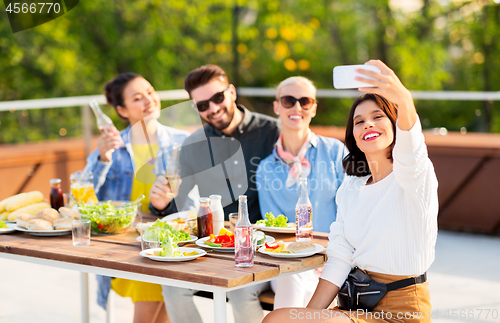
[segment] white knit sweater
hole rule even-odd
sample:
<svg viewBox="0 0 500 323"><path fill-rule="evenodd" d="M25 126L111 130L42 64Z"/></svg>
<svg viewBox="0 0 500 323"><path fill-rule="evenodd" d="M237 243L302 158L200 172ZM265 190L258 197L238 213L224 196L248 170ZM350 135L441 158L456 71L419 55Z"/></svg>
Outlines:
<svg viewBox="0 0 500 323"><path fill-rule="evenodd" d="M328 259L321 277L340 287L353 267L375 272L396 275L419 275L424 273L430 266L434 259L437 234L437 216L438 212L437 181L433 166L428 157L419 119L410 131L404 131L396 127L396 142L393 152L393 172L377 183L366 185L370 175L363 177L347 176L337 193L338 212L336 221L331 224L327 251Z"/></svg>

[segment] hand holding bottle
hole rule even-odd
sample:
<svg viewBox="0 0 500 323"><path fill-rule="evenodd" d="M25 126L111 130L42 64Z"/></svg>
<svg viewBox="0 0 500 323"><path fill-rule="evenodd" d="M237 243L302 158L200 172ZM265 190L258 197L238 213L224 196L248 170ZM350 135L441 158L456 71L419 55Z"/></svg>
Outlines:
<svg viewBox="0 0 500 323"><path fill-rule="evenodd" d="M97 141L97 148L100 155L99 159L103 162L110 162L113 151L124 145L123 139L122 139L118 130L114 127L108 127L105 131L101 131L101 135L99 137Z"/></svg>

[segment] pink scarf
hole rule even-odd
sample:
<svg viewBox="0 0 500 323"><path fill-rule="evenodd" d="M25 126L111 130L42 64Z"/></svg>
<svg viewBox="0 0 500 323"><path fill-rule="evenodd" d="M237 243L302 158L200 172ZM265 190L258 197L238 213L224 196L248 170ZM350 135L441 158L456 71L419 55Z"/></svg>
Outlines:
<svg viewBox="0 0 500 323"><path fill-rule="evenodd" d="M295 156L291 153L284 150L282 143L282 134L280 135L278 140L276 144L277 146L277 152L279 156L284 162L290 166L290 170L286 182L286 187L290 187L294 185L298 181L300 177L306 177L310 174L311 166L309 162L305 157L308 148L312 137L312 133L309 129L308 135L297 156Z"/></svg>

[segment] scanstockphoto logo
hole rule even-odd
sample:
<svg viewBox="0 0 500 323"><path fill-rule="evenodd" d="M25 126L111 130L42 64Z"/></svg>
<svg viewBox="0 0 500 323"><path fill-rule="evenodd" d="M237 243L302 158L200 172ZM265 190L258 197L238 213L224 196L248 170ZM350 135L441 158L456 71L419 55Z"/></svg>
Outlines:
<svg viewBox="0 0 500 323"><path fill-rule="evenodd" d="M26 1L18 0L4 0L5 7L11 26L13 33L21 31L35 27L55 19L63 15L71 10L78 4L79 0L48 0L52 2L43 2L43 0Z"/></svg>

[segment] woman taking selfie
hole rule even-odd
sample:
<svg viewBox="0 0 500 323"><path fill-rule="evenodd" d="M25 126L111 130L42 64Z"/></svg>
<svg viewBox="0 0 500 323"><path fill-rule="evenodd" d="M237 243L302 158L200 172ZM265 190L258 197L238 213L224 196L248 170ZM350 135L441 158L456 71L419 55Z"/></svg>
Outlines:
<svg viewBox="0 0 500 323"><path fill-rule="evenodd" d="M104 89L108 104L114 107L118 115L129 123L128 127L120 132L115 128L105 130L97 140L97 149L88 157L85 171L89 170L93 171L94 185L99 201L116 200L129 200L133 201L142 195L147 196L142 202L142 210L147 212L150 199L150 190L156 178L153 173L154 163L158 151L167 151L176 143L181 144L189 133L161 125L157 120L160 115L161 103L158 95L150 83L141 76L134 73L124 73L107 83ZM163 301L160 285L103 276L97 276L99 284L98 297L98 303L105 309L110 288L123 297L131 297L134 304L134 323L142 322L146 323L169 322ZM132 126L139 122L143 123L140 131L131 131Z"/></svg>
<svg viewBox="0 0 500 323"><path fill-rule="evenodd" d="M309 128L310 122L316 114L317 105L316 100L316 88L309 79L302 77L290 77L280 83L277 89L276 99L274 103L274 111L279 117L281 128L281 134L271 155L261 162L257 170L257 185L261 212L263 216L269 212L276 216L283 214L288 217L288 222L295 222L295 206L299 198L299 178L304 177L308 179L309 196L313 209L313 230L321 232L329 232L330 225L336 218L336 208L335 197L344 177L342 166L342 160L345 155L345 148L342 142L336 139L319 136L313 133ZM291 307L303 307L308 303L316 287L320 270L311 270L306 272L284 277L271 281L271 286L275 293L274 308Z"/></svg>
<svg viewBox="0 0 500 323"><path fill-rule="evenodd" d="M316 290L307 308L280 309L269 314L263 322L430 322L431 307L429 290L425 274L434 259L438 208L437 189L438 185L433 166L427 155L427 149L411 94L402 84L393 71L380 61L370 61L366 64L377 66L382 73L358 70L361 74L375 78L375 80L362 77L356 79L374 86L359 89L366 94L356 100L351 109L346 130L346 145L350 153L343 160L344 171L348 174L337 194L337 220L331 226L327 251L328 259ZM340 308L326 310L338 293Z"/></svg>

